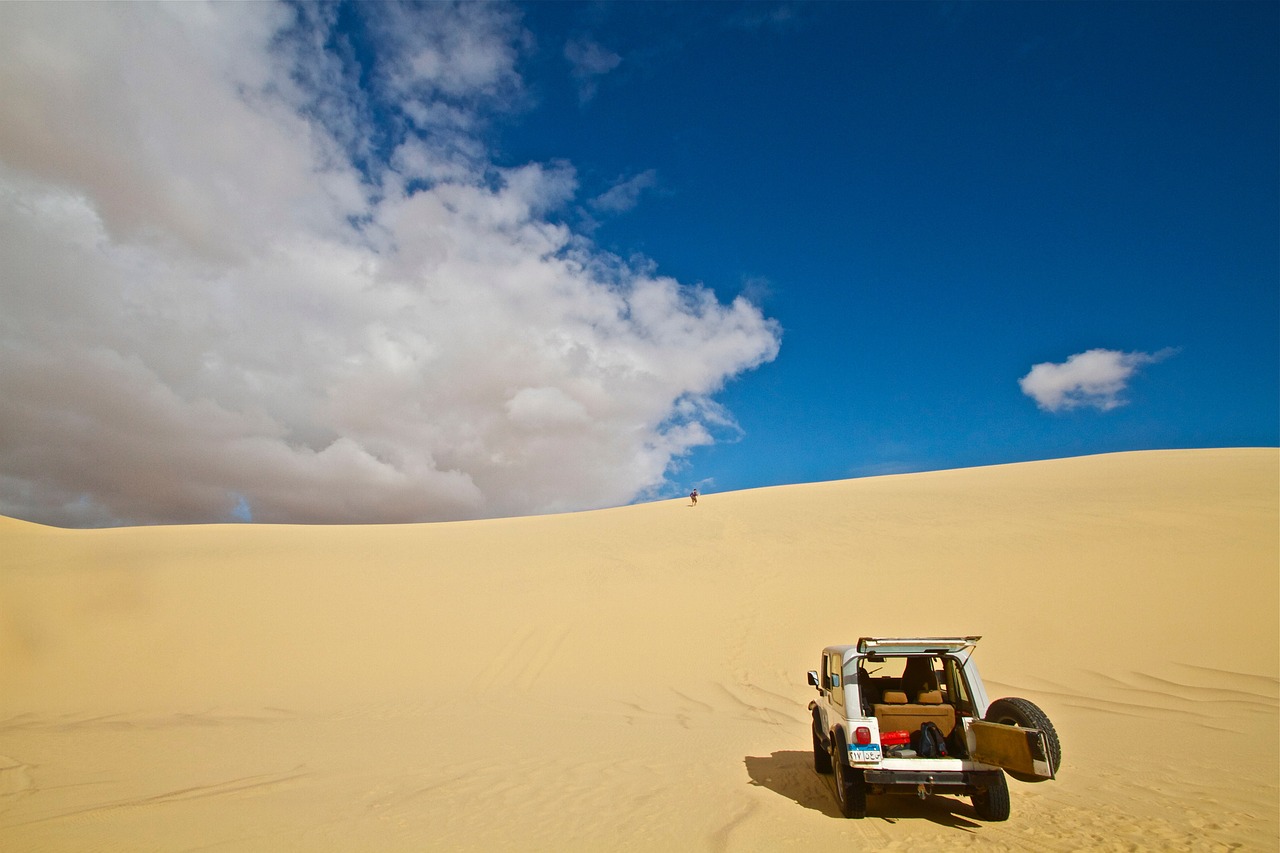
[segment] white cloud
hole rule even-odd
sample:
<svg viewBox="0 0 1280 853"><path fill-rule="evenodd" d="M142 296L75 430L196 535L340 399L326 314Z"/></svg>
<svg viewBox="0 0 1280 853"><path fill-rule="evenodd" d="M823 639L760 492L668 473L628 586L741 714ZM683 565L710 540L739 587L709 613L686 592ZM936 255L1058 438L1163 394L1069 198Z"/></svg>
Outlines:
<svg viewBox="0 0 1280 853"><path fill-rule="evenodd" d="M1018 380L1023 392L1034 399L1040 408L1053 412L1082 407L1090 407L1105 411L1114 409L1125 404L1122 395L1135 373L1143 366L1157 362L1173 354L1175 350L1167 349L1155 353L1127 352L1103 349L1092 349L1069 357L1064 363L1058 364L1047 362L1034 365L1028 374Z"/></svg>
<svg viewBox="0 0 1280 853"><path fill-rule="evenodd" d="M0 513L59 525L212 521L400 521L533 513L620 504L662 488L671 465L733 422L711 399L727 379L777 356L779 328L746 299L723 305L710 294L605 254L551 217L577 193L574 169L563 162L500 168L490 161L480 132L486 112L517 107L522 85L514 66L525 39L509 9L497 5L360 6L377 41L377 67L361 69L333 49L332 16L322 8L243 4L131 6L0 5L0 17L0 383Z"/></svg>
<svg viewBox="0 0 1280 853"><path fill-rule="evenodd" d="M367 21L369 28L382 43L380 74L399 98L418 97L427 103L442 95L464 101L502 93L515 93L522 87L514 67L522 38L514 8L498 3L432 3L411 5L389 4Z"/></svg>
<svg viewBox="0 0 1280 853"><path fill-rule="evenodd" d="M640 193L657 185L657 170L649 169L625 180L621 180L592 200L591 205L594 209L608 213L621 213L632 209L638 204Z"/></svg>
<svg viewBox="0 0 1280 853"><path fill-rule="evenodd" d="M598 80L618 67L623 60L620 56L588 38L578 38L567 43L563 54L571 66L571 75L579 87L579 104L585 104L594 98L598 90Z"/></svg>

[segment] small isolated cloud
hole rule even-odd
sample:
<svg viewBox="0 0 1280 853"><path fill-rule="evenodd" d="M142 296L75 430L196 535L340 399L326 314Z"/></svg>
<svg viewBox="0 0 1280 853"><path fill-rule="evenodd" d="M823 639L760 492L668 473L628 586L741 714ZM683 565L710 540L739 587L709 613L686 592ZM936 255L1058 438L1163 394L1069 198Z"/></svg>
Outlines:
<svg viewBox="0 0 1280 853"><path fill-rule="evenodd" d="M779 28L794 25L798 18L798 10L795 4L785 2L772 5L761 3L749 4L737 14L729 17L727 24L744 29L753 30L775 27Z"/></svg>
<svg viewBox="0 0 1280 853"><path fill-rule="evenodd" d="M598 90L598 80L618 67L623 60L620 56L590 39L580 38L566 44L564 55L571 65L571 75L578 85L579 103L586 104L594 98Z"/></svg>
<svg viewBox="0 0 1280 853"><path fill-rule="evenodd" d="M641 193L657 184L657 170L650 169L626 180L621 180L608 190L592 200L591 205L595 210L607 213L621 213L633 209L637 204Z"/></svg>
<svg viewBox="0 0 1280 853"><path fill-rule="evenodd" d="M754 305L763 306L773 297L774 288L772 283L767 277L751 275L743 277L741 294Z"/></svg>
<svg viewBox="0 0 1280 853"><path fill-rule="evenodd" d="M1173 349L1165 349L1155 353L1125 352L1098 348L1072 355L1062 364L1047 362L1034 365L1029 373L1018 381L1023 392L1035 400L1038 406L1045 411L1056 412L1082 407L1092 407L1102 411L1108 411L1126 404L1122 396L1131 379L1141 367L1158 362L1175 353Z"/></svg>

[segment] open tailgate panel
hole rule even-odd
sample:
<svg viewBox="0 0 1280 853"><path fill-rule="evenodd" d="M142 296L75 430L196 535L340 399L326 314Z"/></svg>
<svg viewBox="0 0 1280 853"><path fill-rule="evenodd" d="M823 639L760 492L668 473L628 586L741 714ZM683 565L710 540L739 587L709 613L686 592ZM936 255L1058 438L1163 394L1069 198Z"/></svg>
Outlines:
<svg viewBox="0 0 1280 853"><path fill-rule="evenodd" d="M983 721L973 721L968 726L970 757L976 761L1009 770L1047 779L1054 778L1055 773L1050 761L1045 736L1040 730Z"/></svg>

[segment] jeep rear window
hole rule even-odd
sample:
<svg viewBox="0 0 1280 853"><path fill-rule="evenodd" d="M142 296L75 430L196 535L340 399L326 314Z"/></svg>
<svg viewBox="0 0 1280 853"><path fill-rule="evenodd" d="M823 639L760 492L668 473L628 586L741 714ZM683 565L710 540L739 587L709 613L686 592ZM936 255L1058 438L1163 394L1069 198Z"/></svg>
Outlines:
<svg viewBox="0 0 1280 853"><path fill-rule="evenodd" d="M906 658L900 657L877 657L864 658L863 667L873 678L901 678L905 667Z"/></svg>

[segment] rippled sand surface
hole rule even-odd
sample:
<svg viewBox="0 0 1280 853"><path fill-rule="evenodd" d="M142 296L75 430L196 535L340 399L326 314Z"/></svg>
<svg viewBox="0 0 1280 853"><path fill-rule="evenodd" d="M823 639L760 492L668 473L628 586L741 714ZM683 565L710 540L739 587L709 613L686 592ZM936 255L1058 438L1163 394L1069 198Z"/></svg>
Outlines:
<svg viewBox="0 0 1280 853"><path fill-rule="evenodd" d="M0 519L0 850L47 850L809 850L1184 850L1277 849L1280 714L1280 454L1273 448L1136 453L767 489L570 515L433 525L340 527L221 526L65 531ZM1013 818L998 825L978 822L967 799L871 797L866 821L839 818L829 780L811 769L805 676L823 646L863 635L984 634L977 652L992 697L1019 695L1038 703L1055 722L1064 746L1059 780L1035 785L1011 782Z"/></svg>

